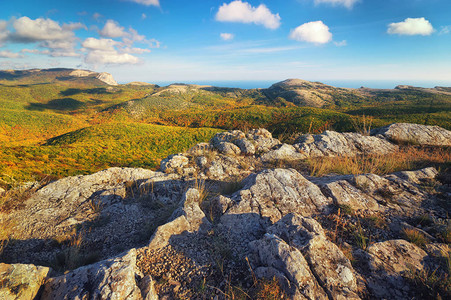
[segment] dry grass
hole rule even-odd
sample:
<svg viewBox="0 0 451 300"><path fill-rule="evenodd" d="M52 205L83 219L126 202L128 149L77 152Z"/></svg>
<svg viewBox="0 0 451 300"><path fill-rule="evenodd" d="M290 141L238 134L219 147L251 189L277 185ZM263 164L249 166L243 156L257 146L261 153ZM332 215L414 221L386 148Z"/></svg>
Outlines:
<svg viewBox="0 0 451 300"><path fill-rule="evenodd" d="M352 119L352 124L356 132L361 134L365 136L369 136L370 135L371 127L373 122L373 118L372 117L363 115L362 117L357 117L356 119Z"/></svg>
<svg viewBox="0 0 451 300"><path fill-rule="evenodd" d="M411 228L404 228L402 232L405 239L419 247L424 247L427 242L427 240L425 236L422 233L415 229Z"/></svg>
<svg viewBox="0 0 451 300"><path fill-rule="evenodd" d="M411 170L433 165L437 167L449 167L451 160L451 150L444 148L428 148L422 147L406 146L395 152L385 155L365 155L350 157L327 157L308 159L307 162L311 176L321 176L332 173L343 174L361 174L370 173L382 175L402 170Z"/></svg>

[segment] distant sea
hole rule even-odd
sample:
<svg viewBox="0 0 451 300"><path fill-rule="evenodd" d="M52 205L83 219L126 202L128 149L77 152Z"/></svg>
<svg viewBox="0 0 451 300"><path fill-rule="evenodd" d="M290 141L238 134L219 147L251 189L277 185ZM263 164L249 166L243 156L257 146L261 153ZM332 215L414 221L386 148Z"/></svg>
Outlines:
<svg viewBox="0 0 451 300"><path fill-rule="evenodd" d="M402 80L398 81L368 80L313 80L305 79L311 81L318 81L335 87L352 88L358 88L363 87L383 89L392 89L399 85L409 85L419 87L432 88L436 86L440 86L451 87L451 81L414 81ZM148 82L150 83L157 84L161 86L166 86L175 83L195 84L204 85L210 85L220 87L226 87L247 89L258 88L268 88L273 84L282 80L247 81L204 81L200 80L198 81L176 81L170 82L166 81L156 82Z"/></svg>

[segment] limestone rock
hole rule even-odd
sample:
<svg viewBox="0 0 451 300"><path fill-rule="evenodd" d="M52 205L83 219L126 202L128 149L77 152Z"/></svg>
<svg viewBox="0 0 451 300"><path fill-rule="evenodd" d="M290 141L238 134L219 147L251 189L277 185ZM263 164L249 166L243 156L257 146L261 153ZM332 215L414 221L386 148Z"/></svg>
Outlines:
<svg viewBox="0 0 451 300"><path fill-rule="evenodd" d="M220 144L224 142L227 142L232 143L236 140L245 138L245 134L242 132L238 130L235 130L231 131L218 133L210 140L210 144L214 147L216 147Z"/></svg>
<svg viewBox="0 0 451 300"><path fill-rule="evenodd" d="M165 247L170 241L170 237L181 234L186 231L194 232L196 231L208 229L211 225L203 212L199 207L200 195L198 190L191 188L185 194L181 201L181 207L174 212L170 219L171 221L163 225L159 226L152 236L149 243L149 249L155 249Z"/></svg>
<svg viewBox="0 0 451 300"><path fill-rule="evenodd" d="M414 245L404 240L390 240L373 244L367 249L367 252L359 251L356 253L359 260L368 264L367 269L370 272L367 277L369 288L376 297L383 298L411 299L413 290L404 279L401 275L406 275L406 273L418 270L423 270L424 266L424 260L427 256L426 252Z"/></svg>
<svg viewBox="0 0 451 300"><path fill-rule="evenodd" d="M416 144L438 146L451 146L451 131L445 129L438 126L431 126L415 124L405 123L396 123L374 130L370 133L373 135L377 135L379 134L391 140L399 142L404 142Z"/></svg>
<svg viewBox="0 0 451 300"><path fill-rule="evenodd" d="M254 144L248 140L243 138L244 139L238 139L234 141L234 144L240 148L242 154L247 155L254 155L256 150Z"/></svg>
<svg viewBox="0 0 451 300"><path fill-rule="evenodd" d="M37 266L29 264L13 264L11 265L0 263L0 299L9 300L30 300L34 299L50 271L48 267Z"/></svg>
<svg viewBox="0 0 451 300"><path fill-rule="evenodd" d="M97 74L96 78L105 83L109 85L117 86L118 84L110 73L104 72Z"/></svg>
<svg viewBox="0 0 451 300"><path fill-rule="evenodd" d="M261 156L261 160L264 162L279 161L286 161L299 160L307 158L307 156L296 151L296 149L291 145L285 144L283 144L278 148L270 151Z"/></svg>
<svg viewBox="0 0 451 300"><path fill-rule="evenodd" d="M225 231L231 233L233 239L236 239L237 243L245 243L260 238L265 231L265 228L280 220L283 216L289 213L295 212L305 216L310 216L315 213L323 212L327 212L333 201L325 197L317 186L306 179L296 171L292 169L276 169L274 170L265 170L259 173L248 176L242 183L244 186L241 190L233 194L230 201L223 201L233 204L229 204L229 209L221 217L219 226Z"/></svg>
<svg viewBox="0 0 451 300"><path fill-rule="evenodd" d="M247 139L251 141L254 145L255 147L255 151L258 153L265 153L269 151L274 147L282 143L277 139L273 138L271 133L265 129L259 128L261 129L257 129L249 130L247 134L246 135Z"/></svg>
<svg viewBox="0 0 451 300"><path fill-rule="evenodd" d="M379 210L379 205L375 199L369 196L365 193L355 187L345 180L339 180L329 183L328 183L321 187L323 192L334 199L334 203L339 206L344 205L348 206L354 210Z"/></svg>
<svg viewBox="0 0 451 300"><path fill-rule="evenodd" d="M299 152L309 157L334 156L354 156L360 154L387 154L398 149L398 146L395 145L384 139L373 136L366 136L356 133L340 133L332 131L325 131L324 133L317 135L312 135L302 136L295 142L294 146Z"/></svg>
<svg viewBox="0 0 451 300"><path fill-rule="evenodd" d="M293 296L299 293L304 297L308 299L327 299L327 295L318 283L311 271L307 262L301 252L297 249L290 246L281 239L276 236L270 234L266 234L262 239L250 243L250 248L256 253L257 259L257 264L273 268L284 274L293 285L289 292Z"/></svg>
<svg viewBox="0 0 451 300"><path fill-rule="evenodd" d="M216 145L216 149L221 153L225 155L237 155L241 153L241 151L239 147L232 143L228 142L221 142L217 144Z"/></svg>
<svg viewBox="0 0 451 300"><path fill-rule="evenodd" d="M307 217L303 217L297 214L288 214L272 226L268 228L268 233L279 236L301 251L306 258L310 268L321 285L332 299L359 299L357 286L355 272L349 260L336 245L328 240L320 224L312 218Z"/></svg>
<svg viewBox="0 0 451 300"><path fill-rule="evenodd" d="M136 266L136 250L132 249L123 255L117 257L79 268L59 277L51 278L45 285L44 291L41 299L116 299L142 299L142 295L135 278L139 272Z"/></svg>
<svg viewBox="0 0 451 300"><path fill-rule="evenodd" d="M160 166L161 171L166 172L170 172L184 167L189 163L189 159L187 157L180 154L174 154L176 155L171 155L165 159L162 160Z"/></svg>

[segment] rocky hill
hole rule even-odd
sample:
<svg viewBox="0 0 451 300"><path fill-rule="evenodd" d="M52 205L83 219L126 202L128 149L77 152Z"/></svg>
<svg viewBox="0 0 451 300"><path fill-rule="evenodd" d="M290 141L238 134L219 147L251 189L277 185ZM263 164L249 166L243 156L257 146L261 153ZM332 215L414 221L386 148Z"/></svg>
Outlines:
<svg viewBox="0 0 451 300"><path fill-rule="evenodd" d="M415 171L403 171L386 175L366 174L313 177L289 167L295 162L314 157L340 157L390 153L398 150L400 142L424 144L434 147L451 147L451 132L439 127L399 123L376 130L369 135L328 131L317 135L302 135L292 144L283 144L264 129L218 133L207 143L198 144L187 152L172 155L162 161L160 171L131 168L112 168L90 175L69 177L46 184L31 183L16 189L14 196L18 204L0 215L2 239L0 299L327 299L423 299L440 296L442 300L450 297L450 236L449 203L451 192L448 176L431 167Z"/></svg>
<svg viewBox="0 0 451 300"><path fill-rule="evenodd" d="M4 82L7 84L10 82L27 84L34 83L69 82L73 84L78 82L99 85L118 85L111 74L105 72L99 73L87 70L79 70L63 68L54 68L50 69L41 69L19 70L10 70L0 71L0 82Z"/></svg>

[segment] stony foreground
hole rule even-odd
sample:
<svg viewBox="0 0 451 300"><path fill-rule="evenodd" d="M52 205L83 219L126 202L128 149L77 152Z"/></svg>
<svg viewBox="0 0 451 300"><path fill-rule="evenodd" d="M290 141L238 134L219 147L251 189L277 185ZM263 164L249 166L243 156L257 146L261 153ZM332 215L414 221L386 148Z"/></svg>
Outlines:
<svg viewBox="0 0 451 300"><path fill-rule="evenodd" d="M162 161L160 171L125 168L112 168L90 175L65 178L42 186L30 185L22 206L0 216L3 231L10 230L10 241L5 241L0 266L0 299L198 299L261 298L265 286L279 298L300 299L420 299L438 296L449 297L450 239L450 187L437 180L438 171L433 168L399 172L383 176L371 174L311 177L292 169L280 167L284 162L324 156L352 156L366 154L385 154L398 150L397 141L445 147L451 146L451 133L441 128L411 124L395 124L375 131L369 136L328 131L319 135L302 135L292 144L283 144L264 129L218 133L209 143L199 144L185 153L173 155ZM428 282L436 278L433 290Z"/></svg>

